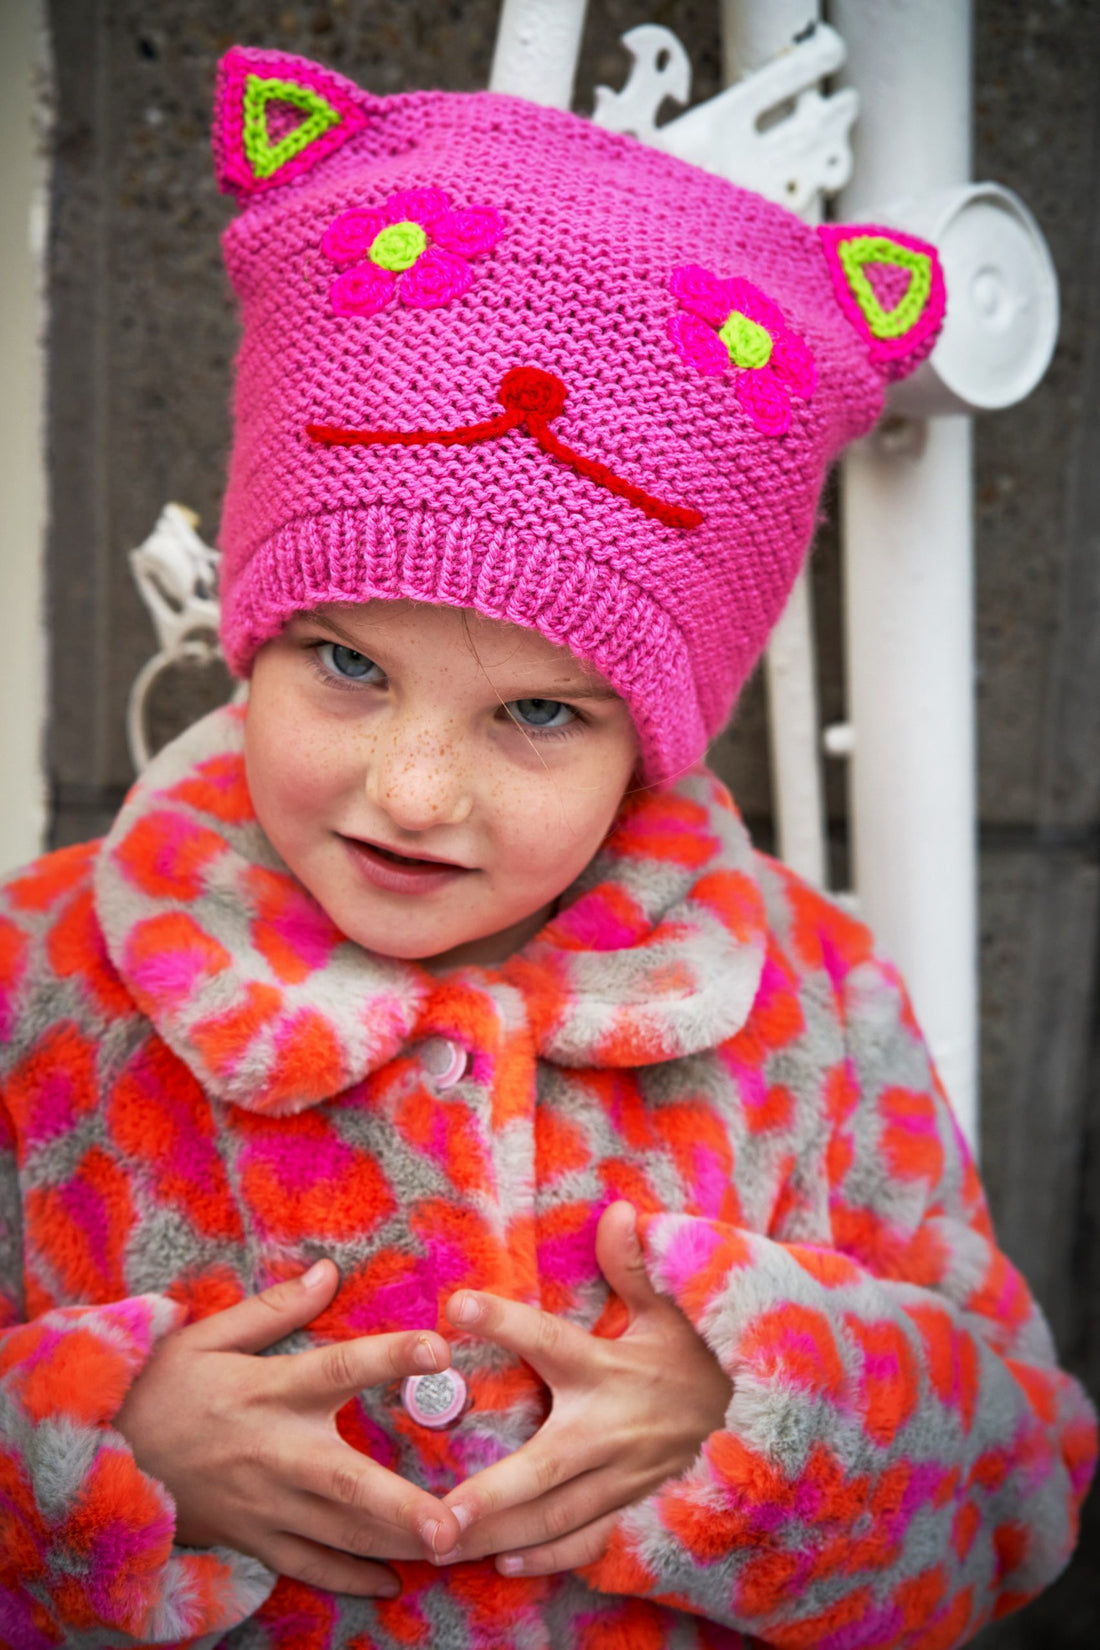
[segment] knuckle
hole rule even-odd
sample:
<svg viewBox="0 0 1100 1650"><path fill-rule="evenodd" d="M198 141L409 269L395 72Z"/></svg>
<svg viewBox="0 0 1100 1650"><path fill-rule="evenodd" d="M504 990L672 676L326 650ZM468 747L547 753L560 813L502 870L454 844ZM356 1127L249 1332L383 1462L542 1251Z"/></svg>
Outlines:
<svg viewBox="0 0 1100 1650"><path fill-rule="evenodd" d="M328 1590L333 1584L333 1576L330 1565L318 1554L305 1554L296 1552L283 1557L279 1567L285 1575L292 1577L292 1581L300 1581L306 1587L321 1587Z"/></svg>
<svg viewBox="0 0 1100 1650"><path fill-rule="evenodd" d="M322 1560L310 1559L303 1559L296 1562L290 1571L291 1577L306 1586L321 1589L330 1589L335 1585L328 1566Z"/></svg>
<svg viewBox="0 0 1100 1650"><path fill-rule="evenodd" d="M536 1459L534 1466L537 1489L540 1494L545 1494L555 1486L557 1479L557 1468L553 1457L546 1455Z"/></svg>
<svg viewBox="0 0 1100 1650"><path fill-rule="evenodd" d="M352 1389L359 1384L358 1377L348 1342L337 1342L325 1349L323 1359L324 1380L333 1391L341 1392Z"/></svg>
<svg viewBox="0 0 1100 1650"><path fill-rule="evenodd" d="M570 1567L571 1563L577 1562L566 1540L551 1542L544 1557L542 1567L545 1573L553 1573Z"/></svg>
<svg viewBox="0 0 1100 1650"><path fill-rule="evenodd" d="M405 1531L416 1533L424 1515L423 1510L416 1497L404 1495L391 1507L390 1516L393 1524Z"/></svg>
<svg viewBox="0 0 1100 1650"><path fill-rule="evenodd" d="M578 1567L585 1564L594 1563L604 1556L610 1541L610 1529L602 1527L594 1527L583 1539L578 1557L575 1561Z"/></svg>
<svg viewBox="0 0 1100 1650"><path fill-rule="evenodd" d="M414 1351L421 1332L414 1332L410 1335L397 1335L389 1338L386 1348L386 1359L391 1374L396 1377L404 1375L412 1365Z"/></svg>
<svg viewBox="0 0 1100 1650"><path fill-rule="evenodd" d="M479 1523L497 1513L501 1508L504 1499L503 1492L499 1490L491 1482L479 1488L476 1498L468 1495L464 1496L466 1503L471 1509L474 1517Z"/></svg>
<svg viewBox="0 0 1100 1650"><path fill-rule="evenodd" d="M575 1521L565 1501L550 1502L545 1512L544 1521L546 1536L553 1541L562 1538L570 1531Z"/></svg>
<svg viewBox="0 0 1100 1650"><path fill-rule="evenodd" d="M367 1498L360 1474L353 1466L341 1464L333 1467L329 1481L330 1489L330 1498L339 1505L357 1510L364 1510Z"/></svg>
<svg viewBox="0 0 1100 1650"><path fill-rule="evenodd" d="M360 1522L348 1520L341 1522L338 1533L338 1544L341 1551L363 1558L370 1558L376 1542L371 1532L367 1531Z"/></svg>
<svg viewBox="0 0 1100 1650"><path fill-rule="evenodd" d="M241 1438L239 1446L239 1457L242 1464L246 1469L255 1472L262 1471L268 1467L272 1457L272 1453L269 1441L262 1432L249 1431Z"/></svg>
<svg viewBox="0 0 1100 1650"><path fill-rule="evenodd" d="M548 1312L540 1312L536 1324L535 1337L537 1350L546 1355L553 1355L560 1348L562 1337L562 1321Z"/></svg>
<svg viewBox="0 0 1100 1650"><path fill-rule="evenodd" d="M286 1312L292 1303L293 1295L293 1286L284 1281L268 1287L255 1296L256 1301L276 1314L281 1316Z"/></svg>
<svg viewBox="0 0 1100 1650"><path fill-rule="evenodd" d="M560 1556L562 1551L561 1543L556 1542L546 1542L538 1545L528 1556L525 1572L535 1575L550 1574L562 1568Z"/></svg>

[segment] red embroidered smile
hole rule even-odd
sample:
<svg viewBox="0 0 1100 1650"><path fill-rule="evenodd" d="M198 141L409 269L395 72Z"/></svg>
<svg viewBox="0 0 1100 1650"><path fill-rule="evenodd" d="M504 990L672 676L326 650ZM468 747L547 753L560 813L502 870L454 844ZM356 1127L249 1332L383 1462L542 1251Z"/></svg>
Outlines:
<svg viewBox="0 0 1100 1650"><path fill-rule="evenodd" d="M614 474L608 466L572 451L548 427L565 407L567 388L556 375L533 367L517 367L504 374L497 396L506 411L482 422L447 431L374 431L348 430L312 423L306 426L306 432L313 440L332 445L471 445L499 437L523 425L544 451L664 524L684 529L700 526L705 517L693 508L667 503Z"/></svg>

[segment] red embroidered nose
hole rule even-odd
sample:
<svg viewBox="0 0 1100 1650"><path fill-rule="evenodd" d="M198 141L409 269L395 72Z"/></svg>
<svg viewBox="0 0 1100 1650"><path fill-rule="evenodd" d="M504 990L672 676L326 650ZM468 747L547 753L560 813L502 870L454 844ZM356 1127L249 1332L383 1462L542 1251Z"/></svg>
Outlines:
<svg viewBox="0 0 1100 1650"><path fill-rule="evenodd" d="M566 386L555 375L534 367L518 367L508 371L502 379L497 398L505 407L519 411L525 415L534 414L548 420L554 419L563 411L567 396Z"/></svg>
<svg viewBox="0 0 1100 1650"><path fill-rule="evenodd" d="M567 397L566 385L553 374L534 367L510 368L501 381L497 396L506 411L482 422L443 431L360 431L310 423L305 430L310 439L331 445L471 445L497 438L523 425L546 453L668 526L689 529L701 525L705 517L693 508L668 503L614 474L607 465L574 452L548 426L563 411Z"/></svg>

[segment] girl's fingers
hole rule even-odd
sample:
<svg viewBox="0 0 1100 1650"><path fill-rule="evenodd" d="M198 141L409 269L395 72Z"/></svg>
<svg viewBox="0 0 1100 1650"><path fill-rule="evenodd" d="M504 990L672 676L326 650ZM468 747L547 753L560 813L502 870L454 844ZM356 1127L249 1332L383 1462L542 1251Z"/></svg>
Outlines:
<svg viewBox="0 0 1100 1650"><path fill-rule="evenodd" d="M552 1417L530 1441L511 1454L467 1480L448 1495L444 1503L464 1528L498 1513L540 1500L552 1491L603 1464L600 1442L575 1427L555 1426Z"/></svg>
<svg viewBox="0 0 1100 1650"><path fill-rule="evenodd" d="M305 1491L290 1497L278 1521L286 1531L323 1546L356 1556L381 1561L401 1560L424 1562L427 1556L420 1534L378 1523L374 1518L338 1505L311 1492Z"/></svg>
<svg viewBox="0 0 1100 1650"><path fill-rule="evenodd" d="M278 1360L281 1378L280 1395L292 1408L332 1411L361 1390L414 1375L437 1372L449 1366L451 1354L447 1341L435 1331L420 1330L365 1336L290 1355Z"/></svg>
<svg viewBox="0 0 1100 1650"><path fill-rule="evenodd" d="M400 1591L400 1583L395 1573L384 1565L352 1556L288 1532L280 1532L267 1543L261 1556L264 1563L279 1574L323 1590L365 1597L396 1597Z"/></svg>
<svg viewBox="0 0 1100 1650"><path fill-rule="evenodd" d="M350 1525L358 1519L368 1522L385 1540L395 1535L412 1537L420 1542L420 1558L431 1558L450 1550L458 1542L463 1525L453 1510L422 1489L395 1474L338 1440L323 1444L301 1461L296 1476L297 1487L329 1502Z"/></svg>
<svg viewBox="0 0 1100 1650"><path fill-rule="evenodd" d="M637 1234L637 1216L634 1207L627 1201L617 1201L604 1209L597 1228L595 1244L597 1260L605 1278L627 1308L632 1318L652 1308L670 1304L654 1290L647 1273L641 1244Z"/></svg>
<svg viewBox="0 0 1100 1650"><path fill-rule="evenodd" d="M252 1353L264 1350L297 1328L305 1326L324 1310L333 1298L339 1282L339 1272L332 1260L321 1260L299 1277L285 1280L237 1304L188 1326L179 1333L195 1351L230 1351Z"/></svg>
<svg viewBox="0 0 1100 1650"><path fill-rule="evenodd" d="M457 1327L506 1348L524 1358L551 1387L578 1384L588 1374L595 1374L599 1366L600 1342L568 1321L530 1306L487 1293L462 1290L447 1301L445 1311L450 1322Z"/></svg>
<svg viewBox="0 0 1100 1650"><path fill-rule="evenodd" d="M498 1514L481 1519L466 1531L458 1547L443 1557L442 1562L470 1561L502 1552L557 1541L590 1524L607 1512L616 1512L633 1497L616 1487L611 1474L604 1469L580 1474L534 1501L508 1508Z"/></svg>
<svg viewBox="0 0 1100 1650"><path fill-rule="evenodd" d="M597 1561L605 1552L620 1513L618 1509L556 1541L500 1554L495 1562L498 1572L507 1576L522 1576L541 1575L576 1570Z"/></svg>

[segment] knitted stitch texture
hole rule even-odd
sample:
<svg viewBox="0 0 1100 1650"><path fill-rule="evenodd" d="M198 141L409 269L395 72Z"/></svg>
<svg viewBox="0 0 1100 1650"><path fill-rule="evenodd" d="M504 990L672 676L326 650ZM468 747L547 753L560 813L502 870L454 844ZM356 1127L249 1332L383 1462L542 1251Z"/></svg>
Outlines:
<svg viewBox="0 0 1100 1650"><path fill-rule="evenodd" d="M834 227L827 241L780 207L687 164L572 116L499 94L416 93L379 99L301 58L235 48L223 62L215 133L220 179L244 205L223 244L245 324L237 366L234 442L221 532L223 642L238 674L292 613L322 603L398 596L462 606L537 629L594 665L626 699L640 732L646 775L653 782L688 768L723 722L782 607L812 537L823 473L840 446L874 424L886 378L910 370L932 345L944 308L934 249ZM297 82L301 96L284 114L316 125L271 127L281 96Z"/></svg>
<svg viewBox="0 0 1100 1650"><path fill-rule="evenodd" d="M781 867L755 854L724 790L704 771L632 799L556 918L501 970L464 969L442 978L351 946L280 864L256 823L244 779L240 714L225 709L191 729L148 768L106 842L59 851L0 885L0 1640L21 1650L215 1642L229 1650L752 1650L949 1650L1044 1586L1068 1558L1097 1446L1089 1401L1058 1365L1042 1315L994 1240L980 1184L935 1078L903 988L862 927ZM730 1410L691 1468L622 1514L606 1557L583 1573L508 1579L483 1560L446 1569L399 1561L402 1596L389 1602L339 1596L275 1577L237 1552L176 1547L171 1496L142 1472L111 1421L158 1337L331 1254L342 1286L323 1316L274 1351L435 1324L452 1289L485 1287L613 1337L626 1323L595 1262L599 1212L619 1196L638 1207L650 1281L679 1305L733 1381ZM345 1440L439 1494L529 1440L546 1415L549 1393L527 1364L478 1337L447 1330L474 1403L451 1430L429 1432L403 1409L396 1382L361 1392L338 1416ZM466 1051L466 1077L440 1093L423 1052L440 1037Z"/></svg>

